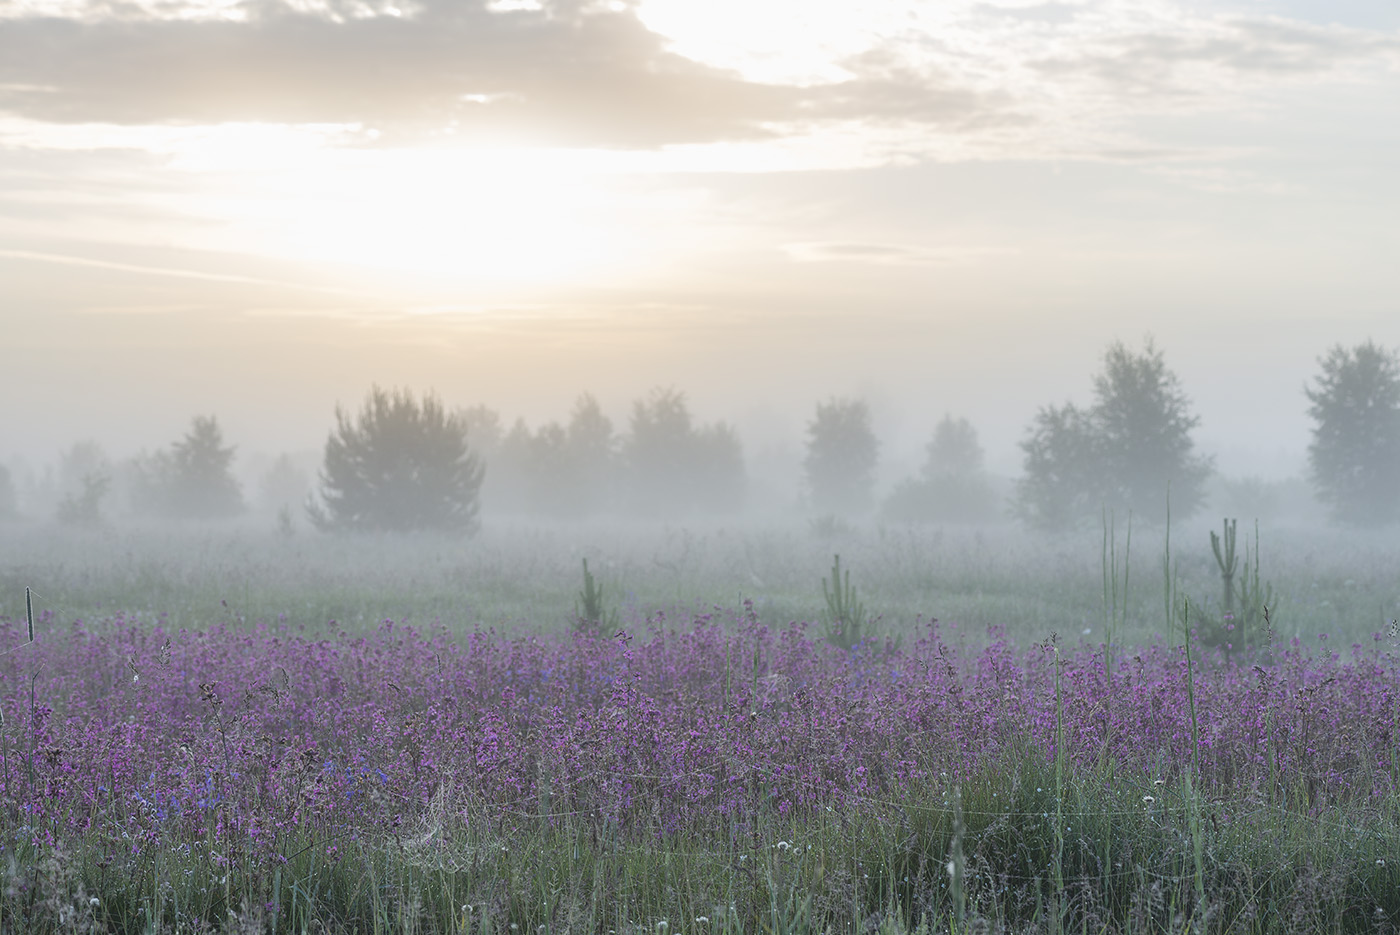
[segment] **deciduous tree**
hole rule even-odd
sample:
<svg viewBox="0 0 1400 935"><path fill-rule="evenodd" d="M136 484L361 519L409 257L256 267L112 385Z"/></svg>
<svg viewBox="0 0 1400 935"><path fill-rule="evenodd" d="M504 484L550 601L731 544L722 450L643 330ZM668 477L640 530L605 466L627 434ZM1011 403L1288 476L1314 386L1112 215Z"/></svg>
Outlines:
<svg viewBox="0 0 1400 935"><path fill-rule="evenodd" d="M1334 346L1319 362L1321 370L1313 385L1304 389L1310 404L1308 412L1314 423L1309 455L1311 478L1320 500L1329 506L1336 521L1361 525L1378 525L1400 519L1400 356L1369 341L1352 348Z"/></svg>
<svg viewBox="0 0 1400 935"><path fill-rule="evenodd" d="M803 462L812 506L818 511L844 514L867 510L871 503L879 446L872 427L869 407L862 399L834 399L818 404L814 418L807 426L807 451Z"/></svg>
<svg viewBox="0 0 1400 935"><path fill-rule="evenodd" d="M1145 519L1161 521L1166 516L1169 486L1172 514L1186 517L1200 508L1213 462L1196 452L1191 434L1198 422L1175 374L1166 368L1163 353L1149 340L1141 353L1135 354L1117 341L1105 352L1103 369L1094 379L1094 403L1087 411L1071 404L1041 408L1022 443L1025 473L1017 489L1016 513L1029 524L1050 528L1063 527L1100 514L1103 505L1132 512Z"/></svg>

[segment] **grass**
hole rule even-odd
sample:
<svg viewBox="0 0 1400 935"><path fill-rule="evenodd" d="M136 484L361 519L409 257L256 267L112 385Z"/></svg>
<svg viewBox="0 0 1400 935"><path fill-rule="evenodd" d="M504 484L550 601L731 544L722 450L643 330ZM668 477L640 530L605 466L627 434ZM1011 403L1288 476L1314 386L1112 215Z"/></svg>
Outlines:
<svg viewBox="0 0 1400 935"><path fill-rule="evenodd" d="M1283 599L1278 638L1246 655L1156 635L1162 597L1151 587L1119 588L1111 542L1020 543L988 534L865 530L839 543L844 568L887 633L842 648L796 620L821 620L832 543L804 531L713 529L702 531L498 530L475 542L280 539L251 532L34 535L4 540L6 585L34 583L39 614L32 643L23 614L0 615L0 817L0 931L457 932L1371 932L1400 920L1400 667L1393 633L1369 623L1395 604L1379 558L1282 542L1263 559ZM574 627L581 559L609 581L622 636ZM1172 530L1183 595L1210 595L1220 582L1207 537ZM1353 594L1354 619L1341 602L1294 595ZM1134 527L1134 556L1152 535Z"/></svg>
<svg viewBox="0 0 1400 935"><path fill-rule="evenodd" d="M820 585L838 551L870 614L880 618L875 635L907 633L932 616L979 639L988 627L999 627L1020 642L1032 643L1055 631L1071 642L1082 636L1101 641L1104 613L1100 532L1059 539L1034 538L1015 528L850 528L833 538L816 536L805 526L752 528L724 524L663 528L619 525L491 526L471 541L428 537L328 538L306 533L288 538L269 528L80 530L0 525L0 594L17 595L33 585L44 607L70 618L92 618L117 611L163 614L173 626L204 627L216 622L278 619L317 628L332 620L351 629L371 629L384 619L443 624L460 633L482 628L551 633L573 626L581 560L605 583L622 624L635 626L659 610L673 617L752 600L766 621L817 620L827 609ZM1356 642L1400 615L1400 587L1392 571L1400 562L1400 543L1378 535L1264 528L1262 577L1276 588L1272 611L1278 633ZM1179 592L1207 615L1219 616L1220 573L1209 544L1210 525L1173 528L1173 554L1180 577ZM1161 590L1147 582L1120 596L1112 642L1136 646L1165 631ZM1161 551L1162 530L1135 526L1132 558L1139 568L1150 567Z"/></svg>

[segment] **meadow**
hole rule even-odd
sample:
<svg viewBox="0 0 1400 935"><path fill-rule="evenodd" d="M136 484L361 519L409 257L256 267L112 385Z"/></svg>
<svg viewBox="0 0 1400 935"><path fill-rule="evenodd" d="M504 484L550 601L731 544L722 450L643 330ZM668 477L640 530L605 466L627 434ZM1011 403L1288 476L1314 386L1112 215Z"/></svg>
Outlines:
<svg viewBox="0 0 1400 935"><path fill-rule="evenodd" d="M1400 600L1396 547L1383 538L1314 530L1262 530L1256 597L1268 597L1268 617L1222 613L1221 580L1204 526L1174 528L1165 575L1166 530L1114 527L1052 541L1013 529L692 526L489 526L476 540L333 539L244 528L75 532L23 526L0 530L1 931L478 932L1363 932L1392 930L1400 911L1400 637L1391 623ZM836 552L856 589L860 629L841 631L828 587ZM602 587L600 612L587 613L583 560Z"/></svg>

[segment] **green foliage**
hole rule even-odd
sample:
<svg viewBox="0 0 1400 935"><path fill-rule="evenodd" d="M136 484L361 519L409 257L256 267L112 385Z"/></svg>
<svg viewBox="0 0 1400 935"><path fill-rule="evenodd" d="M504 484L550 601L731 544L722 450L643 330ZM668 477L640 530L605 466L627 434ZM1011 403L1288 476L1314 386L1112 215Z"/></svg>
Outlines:
<svg viewBox="0 0 1400 935"><path fill-rule="evenodd" d="M1226 520L1223 537L1211 532L1212 548L1223 579L1224 599L1220 612L1209 612L1201 604L1192 605L1190 623L1200 643L1208 647L1226 646L1246 650L1252 642L1257 645L1265 631L1266 617L1275 605L1274 590L1271 583L1260 580L1260 541L1258 525L1256 520L1253 547L1246 542L1242 563L1236 553L1235 520ZM1236 568L1243 568L1236 582ZM1229 578L1224 578L1227 567L1230 571Z"/></svg>
<svg viewBox="0 0 1400 935"><path fill-rule="evenodd" d="M1105 352L1103 370L1094 379L1094 404L1087 411L1070 404L1041 408L1022 443L1025 474L1018 487L1015 511L1028 524L1044 528L1064 528L1084 522L1101 506L1125 508L1153 522L1163 521L1163 492L1171 482L1179 510L1189 516L1203 502L1205 483L1212 470L1211 459L1195 454L1191 433L1198 423L1175 375L1166 368L1163 353L1149 340L1141 353L1134 354L1117 341Z"/></svg>
<svg viewBox="0 0 1400 935"><path fill-rule="evenodd" d="M833 399L817 405L815 417L807 426L807 449L803 464L812 507L817 511L844 514L862 512L871 506L875 467L878 459L878 443L871 424L871 414L866 401L854 399Z"/></svg>
<svg viewBox="0 0 1400 935"><path fill-rule="evenodd" d="M906 480L898 485L882 506L881 513L885 519L898 522L941 522L964 523L986 522L995 518L998 511L998 498L983 467L983 451L977 439L976 431L968 421L945 415L936 428L933 438L926 447L927 458L920 477Z"/></svg>
<svg viewBox="0 0 1400 935"><path fill-rule="evenodd" d="M56 519L65 525L89 528L95 528L103 524L102 503L110 489L111 477L104 473L92 473L84 476L80 482L81 489L67 494L59 503L56 510Z"/></svg>
<svg viewBox="0 0 1400 935"><path fill-rule="evenodd" d="M401 531L428 529L469 535L477 530L478 497L485 469L469 449L465 425L457 415L449 415L435 396L427 395L420 402L407 390L386 391L374 386L356 419L336 407L337 427L326 442L319 500L307 508L313 524L324 531Z"/></svg>
<svg viewBox="0 0 1400 935"><path fill-rule="evenodd" d="M224 518L238 514L244 507L242 492L231 471L236 448L224 444L221 430L215 416L196 416L184 436L169 448L137 461L134 500L137 508L161 516L180 519L205 519Z"/></svg>
<svg viewBox="0 0 1400 935"><path fill-rule="evenodd" d="M1026 437L1022 442L1024 474L1017 484L1013 513L1029 525L1043 529L1065 529L1077 525L1103 502L1098 496L1103 492L1103 465L1099 453L1100 443L1090 413L1068 403L1062 406L1046 406L1038 411Z"/></svg>
<svg viewBox="0 0 1400 935"><path fill-rule="evenodd" d="M581 519L612 505L617 484L618 444L612 425L591 393L579 396L567 425L551 421L532 432L523 420L517 420L508 433L502 433L498 415L482 406L462 411L463 417L476 427L468 437L480 439L482 455L491 477L482 490L487 509L519 514L528 513L568 519Z"/></svg>
<svg viewBox="0 0 1400 935"><path fill-rule="evenodd" d="M869 621L864 605L858 599L856 588L850 582L849 569L845 572L843 578L839 554L833 556L833 566L830 579L822 578L822 588L826 606L825 616L828 628L827 639L832 644L848 650L863 640L865 636L863 630Z"/></svg>
<svg viewBox="0 0 1400 935"><path fill-rule="evenodd" d="M1101 569L1103 577L1103 594L1105 662L1106 681L1111 684L1114 640L1115 633L1121 635L1126 628L1128 620L1132 524L1132 513L1128 517L1124 549L1122 555L1121 579L1119 573L1119 555L1116 544L1116 517L1111 511L1103 510L1103 531L1101 549Z"/></svg>
<svg viewBox="0 0 1400 935"><path fill-rule="evenodd" d="M668 388L656 388L645 399L634 402L629 435L623 443L623 453L630 485L631 507L646 515L671 515L697 510L708 512L731 512L742 508L747 482L742 447L734 428L724 423L695 425L683 392Z"/></svg>
<svg viewBox="0 0 1400 935"><path fill-rule="evenodd" d="M1234 578L1238 565L1238 558L1236 554L1236 519L1223 519L1223 537L1211 530L1210 537L1211 547L1221 574L1223 589L1222 606L1226 614L1232 614L1234 610Z"/></svg>
<svg viewBox="0 0 1400 935"><path fill-rule="evenodd" d="M1320 499L1329 506L1335 521L1357 525L1379 525L1400 520L1400 403L1400 355L1368 341L1351 349L1335 346L1319 362L1322 370L1314 385L1305 389L1310 404L1308 412L1315 424L1309 454L1311 478Z"/></svg>
<svg viewBox="0 0 1400 935"><path fill-rule="evenodd" d="M575 604L575 619L577 628L603 635L611 635L619 629L619 618L616 609L609 611L606 606L605 589L596 580L588 568L587 559L582 559L583 585Z"/></svg>

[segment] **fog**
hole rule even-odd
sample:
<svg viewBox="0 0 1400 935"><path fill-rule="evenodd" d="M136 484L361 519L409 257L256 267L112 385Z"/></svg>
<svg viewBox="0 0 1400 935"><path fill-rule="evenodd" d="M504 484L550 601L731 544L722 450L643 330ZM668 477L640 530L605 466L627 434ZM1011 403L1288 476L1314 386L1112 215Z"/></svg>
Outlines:
<svg viewBox="0 0 1400 935"><path fill-rule="evenodd" d="M1259 0L1073 3L806 4L796 20L779 0L749 5L518 3L188 2L162 4L0 3L0 301L5 381L0 397L0 463L7 473L2 534L118 535L153 527L315 539L311 524L338 410L354 414L374 387L434 399L472 424L466 448L483 466L476 542L521 525L662 529L721 524L855 534L906 525L1019 534L1059 525L1092 533L1104 508L1154 524L1172 482L1178 522L1259 521L1270 528L1350 530L1375 502L1360 498L1345 523L1310 468L1308 395L1331 348L1400 347L1396 215L1400 203L1399 22L1378 4ZM1158 349L1182 402L1174 448L1153 449L1097 399L1095 379L1115 344ZM864 441L816 458L812 428L824 406L859 406ZM665 393L684 404L668 441L645 442L636 417ZM199 453L217 455L213 486L192 482ZM854 450L849 488L819 476ZM608 433L572 426L583 399ZM605 456L588 463L579 438L593 438Z"/></svg>

